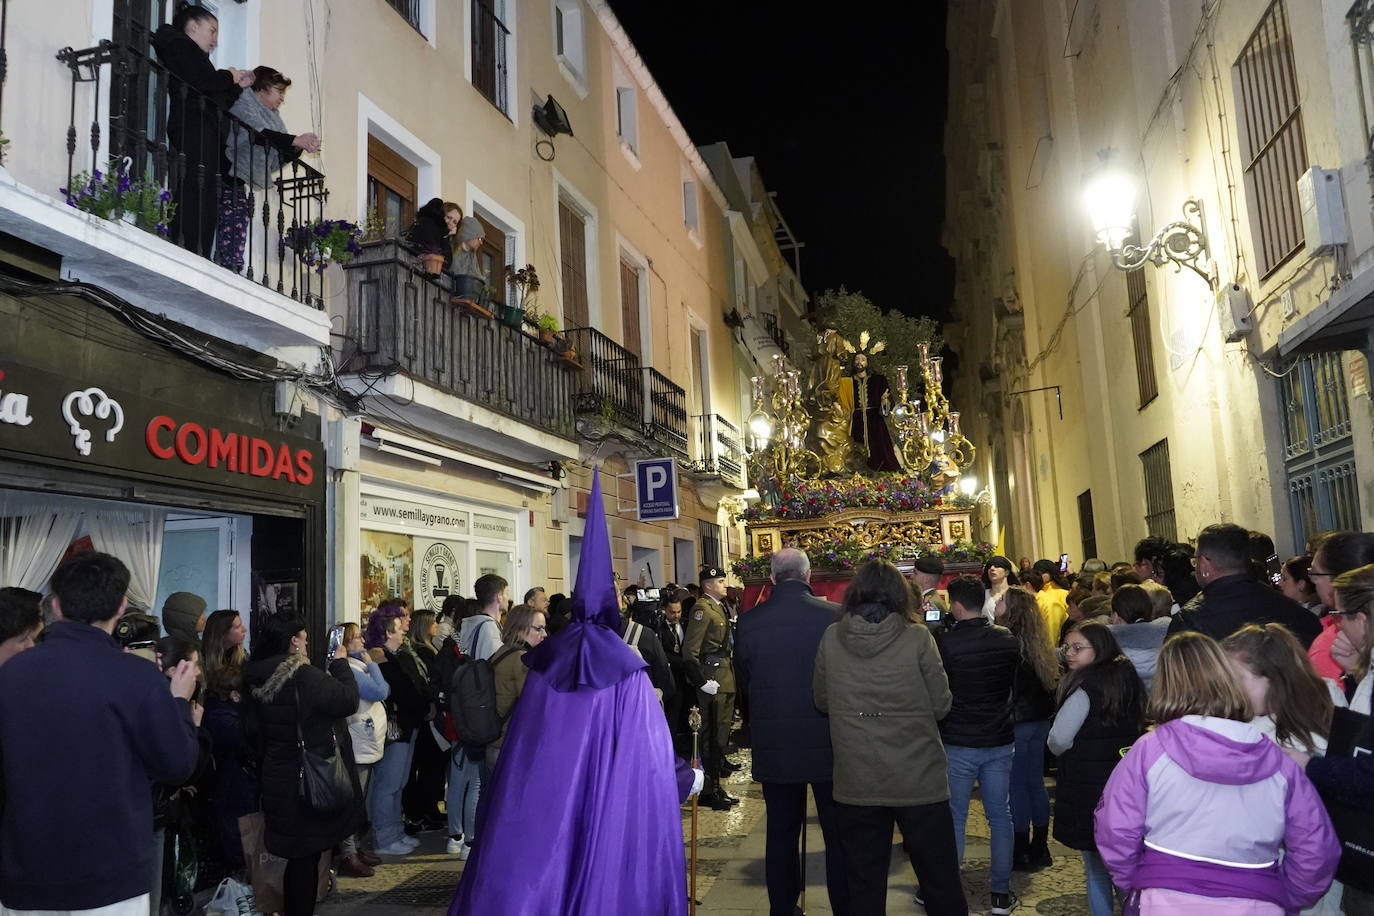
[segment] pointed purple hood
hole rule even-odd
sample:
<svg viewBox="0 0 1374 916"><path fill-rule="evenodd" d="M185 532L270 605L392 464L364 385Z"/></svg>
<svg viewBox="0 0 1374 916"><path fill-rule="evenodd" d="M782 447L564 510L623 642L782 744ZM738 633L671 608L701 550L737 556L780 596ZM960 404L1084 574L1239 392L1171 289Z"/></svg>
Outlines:
<svg viewBox="0 0 1374 916"><path fill-rule="evenodd" d="M1285 756L1278 746L1246 723L1214 719L1208 720L1230 733L1231 737L1190 721L1177 719L1160 726L1156 733L1165 753L1190 775L1203 781L1225 785L1250 785L1267 779L1280 769ZM1262 745L1262 750L1257 754L1256 744ZM1251 736L1259 740L1250 741Z"/></svg>
<svg viewBox="0 0 1374 916"><path fill-rule="evenodd" d="M533 671L540 671L555 690L567 692L583 687L602 688L612 686L646 665L643 659L623 642L619 635L620 614L611 561L610 544L606 523L598 468L594 473L578 571L572 596L571 623L524 656L524 662Z"/></svg>

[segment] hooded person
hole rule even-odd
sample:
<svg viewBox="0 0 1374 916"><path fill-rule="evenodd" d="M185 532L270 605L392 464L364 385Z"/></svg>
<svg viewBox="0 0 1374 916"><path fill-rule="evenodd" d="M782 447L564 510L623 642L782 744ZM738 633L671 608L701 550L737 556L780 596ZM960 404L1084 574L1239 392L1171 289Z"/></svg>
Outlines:
<svg viewBox="0 0 1374 916"><path fill-rule="evenodd" d="M162 621L168 635L181 638L197 646L200 644L200 634L204 628L206 619L207 601L196 594L184 591L171 593L165 600L162 612Z"/></svg>
<svg viewBox="0 0 1374 916"><path fill-rule="evenodd" d="M484 276L476 251L481 247L485 234L483 226L476 217L470 215L462 217L458 224L453 248L452 271L455 275Z"/></svg>
<svg viewBox="0 0 1374 916"><path fill-rule="evenodd" d="M618 636L619 613L598 471L593 480L582 557L571 602L571 622L520 660L530 669L491 780L480 842L474 846L448 914L633 913L645 916L681 916L687 909L680 803L691 792L694 771L675 761L668 726L645 670L646 662ZM548 777L550 760L559 760L558 778Z"/></svg>

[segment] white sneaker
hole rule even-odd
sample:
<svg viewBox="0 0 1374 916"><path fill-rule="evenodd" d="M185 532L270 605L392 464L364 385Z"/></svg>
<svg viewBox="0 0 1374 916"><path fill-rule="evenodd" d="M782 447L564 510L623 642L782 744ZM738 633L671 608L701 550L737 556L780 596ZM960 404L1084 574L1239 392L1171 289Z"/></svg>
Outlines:
<svg viewBox="0 0 1374 916"><path fill-rule="evenodd" d="M413 850L417 848L421 845L421 841L416 838L407 836L403 836L398 842Z"/></svg>
<svg viewBox="0 0 1374 916"><path fill-rule="evenodd" d="M465 844L461 836L456 839L452 837L448 838L446 845L446 853L450 855L456 855L460 853Z"/></svg>
<svg viewBox="0 0 1374 916"><path fill-rule="evenodd" d="M379 847L373 851L378 855L385 857L401 857L410 855L413 851L414 847L398 841L385 847Z"/></svg>
<svg viewBox="0 0 1374 916"><path fill-rule="evenodd" d="M456 857L460 860L467 860L471 854L472 846L464 842Z"/></svg>

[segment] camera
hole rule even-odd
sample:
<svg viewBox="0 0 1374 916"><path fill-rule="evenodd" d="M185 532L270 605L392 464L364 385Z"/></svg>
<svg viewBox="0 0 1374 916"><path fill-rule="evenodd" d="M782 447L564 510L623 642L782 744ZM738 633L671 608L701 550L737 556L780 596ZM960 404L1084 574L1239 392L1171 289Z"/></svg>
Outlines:
<svg viewBox="0 0 1374 916"><path fill-rule="evenodd" d="M161 635L161 626L158 618L141 612L134 612L123 615L116 624L112 634L121 647L130 650L151 648L155 646Z"/></svg>

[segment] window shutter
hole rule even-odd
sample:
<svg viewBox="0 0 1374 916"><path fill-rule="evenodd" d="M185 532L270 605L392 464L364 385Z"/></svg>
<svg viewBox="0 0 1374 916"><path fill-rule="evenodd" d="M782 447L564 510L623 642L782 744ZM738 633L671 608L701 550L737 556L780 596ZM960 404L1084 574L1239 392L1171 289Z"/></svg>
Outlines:
<svg viewBox="0 0 1374 916"><path fill-rule="evenodd" d="M623 338L622 343L625 348L637 356L641 356L640 293L640 280L637 266L622 259L620 263L620 274Z"/></svg>
<svg viewBox="0 0 1374 916"><path fill-rule="evenodd" d="M581 216L564 202L559 201L559 219L563 299L563 321L566 328L575 328L590 326L586 276L585 223Z"/></svg>

